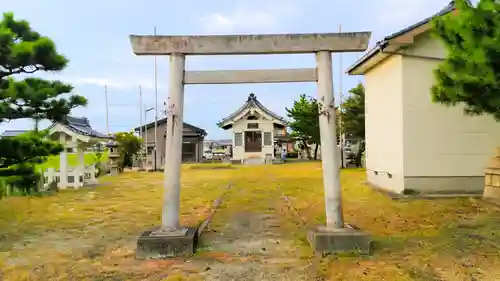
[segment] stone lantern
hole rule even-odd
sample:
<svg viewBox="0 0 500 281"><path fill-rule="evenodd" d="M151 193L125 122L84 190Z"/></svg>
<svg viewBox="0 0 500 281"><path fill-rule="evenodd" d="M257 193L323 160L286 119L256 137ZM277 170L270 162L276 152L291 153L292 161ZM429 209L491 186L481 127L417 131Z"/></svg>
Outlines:
<svg viewBox="0 0 500 281"><path fill-rule="evenodd" d="M120 157L119 146L117 142L115 141L108 141L107 145L109 152L108 157L109 161L110 175L115 176L119 174L119 167L118 162Z"/></svg>

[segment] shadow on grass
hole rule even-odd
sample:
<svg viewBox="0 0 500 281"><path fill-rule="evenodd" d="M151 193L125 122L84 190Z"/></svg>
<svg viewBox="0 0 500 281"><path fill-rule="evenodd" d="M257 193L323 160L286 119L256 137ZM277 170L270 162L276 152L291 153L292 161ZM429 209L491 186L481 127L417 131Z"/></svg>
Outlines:
<svg viewBox="0 0 500 281"><path fill-rule="evenodd" d="M500 224L500 213L492 213L490 214L480 214L473 218L463 219L444 226L438 236L431 241L436 249L440 249L458 258L461 258L470 255L487 256L500 254L500 233L497 228Z"/></svg>

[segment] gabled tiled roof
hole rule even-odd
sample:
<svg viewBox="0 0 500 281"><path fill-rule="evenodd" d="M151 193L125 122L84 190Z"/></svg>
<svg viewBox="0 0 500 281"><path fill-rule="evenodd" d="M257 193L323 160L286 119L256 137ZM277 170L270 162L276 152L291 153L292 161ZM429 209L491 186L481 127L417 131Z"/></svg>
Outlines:
<svg viewBox="0 0 500 281"><path fill-rule="evenodd" d="M287 123L287 122L283 117L279 116L267 108L258 101L256 96L254 93L250 93L245 104L236 111L229 116L221 120L217 125L221 128L222 124L232 119L236 116L243 112L245 110L249 108L258 108L271 117L281 121L285 123Z"/></svg>
<svg viewBox="0 0 500 281"><path fill-rule="evenodd" d="M81 135L97 138L110 139L114 138L112 137L94 130L90 124L88 119L84 117L76 117L68 116L64 121L60 122L60 123L64 125L69 129L74 132Z"/></svg>
<svg viewBox="0 0 500 281"><path fill-rule="evenodd" d="M444 15L451 12L456 9L455 1L451 1L448 5L437 13L418 22L408 27L387 36L382 40L376 43L375 47L368 51L367 53L351 66L347 69L347 73L350 73L363 64L372 57L376 54L383 50L387 45L390 40L409 32L414 29L426 24L430 22L436 18ZM471 6L470 0L466 0L469 6Z"/></svg>

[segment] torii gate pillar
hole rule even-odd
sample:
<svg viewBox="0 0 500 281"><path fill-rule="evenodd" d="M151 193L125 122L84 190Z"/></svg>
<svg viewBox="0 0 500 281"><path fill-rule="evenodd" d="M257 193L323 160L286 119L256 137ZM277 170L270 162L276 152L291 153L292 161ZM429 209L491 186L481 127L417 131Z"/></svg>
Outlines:
<svg viewBox="0 0 500 281"><path fill-rule="evenodd" d="M342 202L340 180L340 166L336 140L335 108L333 91L332 52L361 52L366 50L371 33L367 32L351 33L301 34L260 35L190 36L130 36L133 50L136 55L170 55L170 74L168 102L164 197L161 226L157 229L144 232L138 240L137 258L161 258L188 255L194 253L197 228L181 226L179 222L180 188L184 91L185 84L277 83L288 82L318 82L318 101L320 105L320 116L319 120L321 141L323 177L325 197L326 226L316 227L309 232L308 239L315 250L319 252L339 252L354 251L369 252L371 239L365 234L344 223L342 213ZM292 54L294 53L312 53L316 54L317 68L307 69L254 70L223 71L185 71L185 55L222 55L269 54Z"/></svg>

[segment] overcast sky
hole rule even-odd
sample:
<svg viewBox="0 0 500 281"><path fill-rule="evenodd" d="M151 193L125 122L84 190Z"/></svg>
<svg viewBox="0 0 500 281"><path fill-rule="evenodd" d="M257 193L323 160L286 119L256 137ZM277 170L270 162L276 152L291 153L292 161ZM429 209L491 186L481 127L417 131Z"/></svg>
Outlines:
<svg viewBox="0 0 500 281"><path fill-rule="evenodd" d="M437 12L448 4L450 0L380 0L376 1L358 0L343 1L335 0L258 0L166 1L96 0L78 1L56 0L0 0L2 11L12 11L18 19L27 19L36 31L54 40L60 52L70 59L69 67L61 73L42 76L66 81L75 85L75 92L86 97L89 101L88 107L74 110L72 115L88 117L92 125L99 131L106 132L104 85L108 86L110 132L127 131L139 125L139 84L143 89L143 101L148 106L154 106L154 70L152 57L135 56L132 52L128 36L132 34L152 34L155 25L160 35L208 34L283 33L304 33L337 32L340 24L345 32L373 31L370 46L384 37ZM216 123L240 107L245 101L249 93L253 92L266 107L285 117L285 107L289 107L300 94L316 95L316 87L314 83L282 84L200 85L186 88L184 121L207 130L210 139L226 138L228 133L217 127ZM305 55L189 57L187 61L187 69L196 70L280 68L314 67L315 62L312 54ZM344 94L363 78L343 74L346 68L363 54L349 53L342 56L342 72L338 55L334 55L334 78L335 96L339 97L339 81L342 76ZM160 104L166 99L168 78L168 57L158 57L159 96ZM30 120L20 120L0 125L0 132L6 129L27 129L33 127ZM154 121L154 112L148 114L148 121Z"/></svg>

